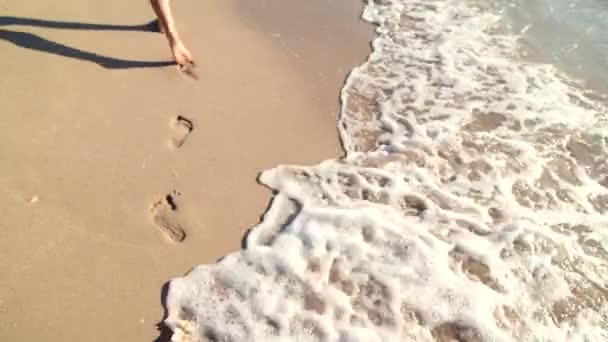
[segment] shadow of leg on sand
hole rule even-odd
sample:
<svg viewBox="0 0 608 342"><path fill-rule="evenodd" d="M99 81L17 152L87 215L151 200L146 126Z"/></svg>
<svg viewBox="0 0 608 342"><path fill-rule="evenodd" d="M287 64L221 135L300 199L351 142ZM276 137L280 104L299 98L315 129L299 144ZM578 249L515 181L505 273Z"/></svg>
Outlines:
<svg viewBox="0 0 608 342"><path fill-rule="evenodd" d="M25 18L9 16L0 16L0 26L16 25L23 26L41 27L45 28L58 29L83 30L112 31L132 31L155 32L160 32L159 27L158 20L154 20L148 23L137 25L125 25L103 24L99 24L75 22L58 21L29 18Z"/></svg>
<svg viewBox="0 0 608 342"><path fill-rule="evenodd" d="M176 64L172 61L137 61L120 59L104 56L89 52L84 51L61 44L42 38L34 34L23 32L0 29L0 40L4 40L24 48L48 53L70 58L93 62L105 68L110 69L144 68L163 67Z"/></svg>

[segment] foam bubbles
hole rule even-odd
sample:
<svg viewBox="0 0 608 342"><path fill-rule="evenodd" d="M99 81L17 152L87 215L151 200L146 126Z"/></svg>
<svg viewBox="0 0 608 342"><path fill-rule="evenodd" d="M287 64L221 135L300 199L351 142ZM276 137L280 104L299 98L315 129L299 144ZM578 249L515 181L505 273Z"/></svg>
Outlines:
<svg viewBox="0 0 608 342"><path fill-rule="evenodd" d="M551 67L518 60L518 37L497 32L500 17L465 0L374 0L367 5L363 18L378 25L374 51L367 62L353 71L342 91L340 130L348 156L310 167L282 166L263 172L260 181L278 192L262 223L247 236L247 249L228 256L216 264L197 267L186 276L172 281L167 302L169 327L175 332L173 341L599 341L608 339L608 161L607 110L597 94L590 93Z"/></svg>

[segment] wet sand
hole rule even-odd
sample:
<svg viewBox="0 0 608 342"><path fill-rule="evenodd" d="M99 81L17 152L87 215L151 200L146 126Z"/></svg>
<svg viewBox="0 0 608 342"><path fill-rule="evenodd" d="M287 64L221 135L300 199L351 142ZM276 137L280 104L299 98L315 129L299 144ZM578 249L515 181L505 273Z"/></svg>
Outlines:
<svg viewBox="0 0 608 342"><path fill-rule="evenodd" d="M80 1L59 7L56 2L25 0L17 2L0 1L0 102L3 119L0 123L0 250L0 341L153 341L158 335L155 325L162 318L161 287L169 279L187 272L191 266L211 262L239 248L244 232L257 222L272 194L254 181L261 170L285 163L310 164L341 154L336 129L339 89L349 69L365 60L371 30L358 20L359 2L322 0L284 3L277 1L174 1L174 10L183 37L198 61L199 82L183 77L173 66L160 67L170 54L161 35L140 30L153 16L145 1ZM187 235L182 243L173 243L154 224L180 226ZM338 21L326 13L345 8ZM104 25L75 25L70 23L92 23Z"/></svg>

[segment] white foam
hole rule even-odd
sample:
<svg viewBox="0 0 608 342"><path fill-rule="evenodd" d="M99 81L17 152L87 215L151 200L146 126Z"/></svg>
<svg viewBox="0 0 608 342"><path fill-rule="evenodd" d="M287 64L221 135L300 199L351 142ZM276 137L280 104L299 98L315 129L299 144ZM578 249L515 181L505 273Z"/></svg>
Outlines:
<svg viewBox="0 0 608 342"><path fill-rule="evenodd" d="M464 0L378 0L369 2L363 17L379 26L373 52L366 63L352 72L342 92L343 109L339 128L348 154L343 160L330 160L313 167L281 166L263 173L260 181L278 192L262 223L247 237L248 248L213 265L200 266L184 277L172 280L167 301L169 316L165 322L175 331L174 341L494 341L599 341L608 339L608 163L607 110L594 96L559 74L554 67L519 61L517 36L500 34L494 29L501 18Z"/></svg>

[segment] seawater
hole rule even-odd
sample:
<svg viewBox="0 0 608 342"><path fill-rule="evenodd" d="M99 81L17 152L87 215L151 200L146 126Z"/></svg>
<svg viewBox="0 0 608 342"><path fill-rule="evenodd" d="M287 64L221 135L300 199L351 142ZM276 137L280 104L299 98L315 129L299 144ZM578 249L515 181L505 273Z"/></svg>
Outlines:
<svg viewBox="0 0 608 342"><path fill-rule="evenodd" d="M536 52L541 62L554 64L572 77L585 81L588 87L594 87L604 93L608 93L608 80L605 75L608 75L608 33L608 2L603 0L499 0L493 5L504 14L504 22L516 33L520 33L520 42Z"/></svg>
<svg viewBox="0 0 608 342"><path fill-rule="evenodd" d="M277 193L262 223L247 236L247 248L212 265L197 266L186 276L171 281L166 304L169 313L166 323L174 332L173 341L535 341L607 341L608 335L608 115L599 70L605 70L605 20L608 9L601 1L575 1L369 0L362 17L378 27L369 60L352 71L341 93L342 105L339 129L347 156L312 166L280 166L264 172L259 180Z"/></svg>

